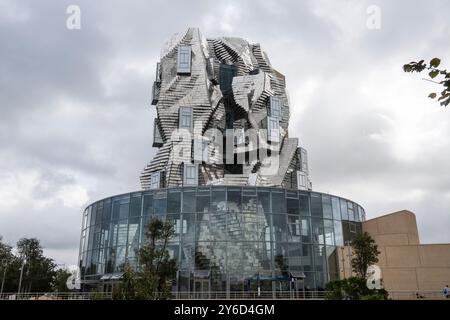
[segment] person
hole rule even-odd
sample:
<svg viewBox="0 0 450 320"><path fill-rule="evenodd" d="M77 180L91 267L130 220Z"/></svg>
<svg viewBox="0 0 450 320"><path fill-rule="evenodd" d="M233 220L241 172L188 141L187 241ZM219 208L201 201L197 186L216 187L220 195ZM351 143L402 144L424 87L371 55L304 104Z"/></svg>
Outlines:
<svg viewBox="0 0 450 320"><path fill-rule="evenodd" d="M450 289L448 285L447 285L443 288L443 292L442 290L444 298L448 299L450 296Z"/></svg>

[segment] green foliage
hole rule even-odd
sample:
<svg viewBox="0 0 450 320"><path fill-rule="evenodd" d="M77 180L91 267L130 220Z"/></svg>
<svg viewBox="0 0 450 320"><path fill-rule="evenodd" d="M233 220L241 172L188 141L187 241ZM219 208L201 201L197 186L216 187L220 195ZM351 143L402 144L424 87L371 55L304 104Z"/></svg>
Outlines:
<svg viewBox="0 0 450 320"><path fill-rule="evenodd" d="M12 247L2 242L2 236L0 236L0 266L1 270L9 264L10 264L14 257L13 253L12 252Z"/></svg>
<svg viewBox="0 0 450 320"><path fill-rule="evenodd" d="M0 278L0 282L3 278L3 275L6 267L4 292L16 292L18 288L20 276L20 269L24 262L24 268L22 276L21 292L48 292L52 290L52 284L56 274L55 270L56 266L52 259L47 258L43 254L43 250L39 240L34 238L30 239L24 238L17 242L16 256L12 252L12 247L3 243L0 236Z"/></svg>
<svg viewBox="0 0 450 320"><path fill-rule="evenodd" d="M59 269L55 272L55 276L52 283L52 287L55 292L70 292L66 284L68 279L72 274L69 270L65 269Z"/></svg>
<svg viewBox="0 0 450 320"><path fill-rule="evenodd" d="M445 69L437 69L442 61L438 58L434 58L430 60L429 64L426 64L423 59L418 62L413 61L403 66L403 71L411 73L415 72L419 73L425 70L429 70L428 75L430 79L434 79L440 75L442 76L440 81L429 80L443 86L443 90L440 94L438 100L441 106L446 106L450 104L450 73ZM431 93L427 96L432 99L434 99L439 95L436 93Z"/></svg>
<svg viewBox="0 0 450 320"><path fill-rule="evenodd" d="M364 278L366 277L367 270L369 266L378 262L378 257L377 257L380 253L374 239L366 232L356 235L353 239L351 243L352 248L354 253L351 263L352 263L352 267L355 272L359 277Z"/></svg>
<svg viewBox="0 0 450 320"><path fill-rule="evenodd" d="M43 249L38 239L32 238L30 239L24 238L17 241L17 248L19 259L21 262L25 261L22 283L24 293L25 292L46 292L51 291L52 287L50 287L55 276L55 271L56 265L52 259L46 258L43 254Z"/></svg>
<svg viewBox="0 0 450 320"><path fill-rule="evenodd" d="M333 281L329 282L326 286L326 299L331 300L388 300L388 292L384 289L369 289L367 286L366 279L362 277L353 277L345 279Z"/></svg>
<svg viewBox="0 0 450 320"><path fill-rule="evenodd" d="M139 253L141 272L134 272L130 266L126 265L124 269L124 277L123 282L114 286L113 291L113 299L128 300L139 299L143 300L164 299L170 298L172 282L176 275L177 268L175 259L171 258L167 249L168 243L174 234L174 230L173 225L169 222L165 222L154 218L147 224L146 238L146 242L140 249Z"/></svg>

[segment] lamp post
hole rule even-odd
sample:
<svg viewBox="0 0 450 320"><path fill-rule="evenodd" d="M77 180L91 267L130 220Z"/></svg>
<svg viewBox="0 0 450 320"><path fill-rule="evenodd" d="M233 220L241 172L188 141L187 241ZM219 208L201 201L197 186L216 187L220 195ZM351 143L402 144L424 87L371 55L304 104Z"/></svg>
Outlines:
<svg viewBox="0 0 450 320"><path fill-rule="evenodd" d="M8 265L6 263L4 266L3 275L1 287L0 292L0 296L3 293L4 285L6 274L7 269Z"/></svg>
<svg viewBox="0 0 450 320"><path fill-rule="evenodd" d="M21 270L20 275L18 290L18 296L20 293L22 280L24 265L25 267L25 258L22 263L22 265L20 269Z"/></svg>

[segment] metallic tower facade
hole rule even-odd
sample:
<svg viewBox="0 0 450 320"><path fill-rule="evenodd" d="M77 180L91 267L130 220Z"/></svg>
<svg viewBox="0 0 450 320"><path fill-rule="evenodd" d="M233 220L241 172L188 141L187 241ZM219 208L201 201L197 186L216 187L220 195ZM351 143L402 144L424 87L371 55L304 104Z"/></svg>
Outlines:
<svg viewBox="0 0 450 320"><path fill-rule="evenodd" d="M157 117L154 122L153 146L160 149L141 174L142 189L153 189L182 186L221 185L244 185L282 187L292 189L311 190L311 185L308 174L307 151L298 146L298 138L290 138L288 132L290 113L285 77L273 68L266 54L259 44L252 44L240 38L229 38L205 39L197 28L190 28L184 32L173 36L162 49L161 59L156 68L156 77L152 91L152 105L156 105Z"/></svg>

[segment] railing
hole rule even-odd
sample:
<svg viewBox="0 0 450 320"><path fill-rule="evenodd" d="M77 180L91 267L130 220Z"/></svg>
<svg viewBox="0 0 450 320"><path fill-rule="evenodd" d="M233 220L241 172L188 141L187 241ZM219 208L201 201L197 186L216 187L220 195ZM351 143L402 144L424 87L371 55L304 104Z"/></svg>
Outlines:
<svg viewBox="0 0 450 320"><path fill-rule="evenodd" d="M264 299L268 300L273 299L283 299L294 300L313 299L320 300L324 299L326 292L322 291L302 291L298 292L280 291L274 292L270 291L252 292L239 291L233 292L217 291L205 292L181 292L173 293L170 299L179 300L177 299L196 300L251 300ZM6 293L0 294L0 300L112 300L112 292L92 292L70 293L63 293L54 292L50 293Z"/></svg>
<svg viewBox="0 0 450 320"><path fill-rule="evenodd" d="M258 293L257 291L232 291L228 292L224 291L205 291L203 292L178 292L172 293L170 299L179 300L177 299L196 300L253 300L264 299L269 300L273 299L296 300L321 300L325 299L326 291L262 291ZM49 293L4 293L0 294L0 300L112 300L112 292L87 292L71 293L51 292ZM389 291L389 298L393 300L440 300L445 299L441 291Z"/></svg>
<svg viewBox="0 0 450 320"><path fill-rule="evenodd" d="M0 300L112 300L112 292L84 292L76 293L52 292L49 293L19 293L21 294L13 293L4 293L0 294Z"/></svg>
<svg viewBox="0 0 450 320"><path fill-rule="evenodd" d="M389 291L389 298L395 300L438 300L445 299L442 293L442 291L430 290L426 290L428 291Z"/></svg>
<svg viewBox="0 0 450 320"><path fill-rule="evenodd" d="M258 293L257 291L232 291L228 292L222 291L212 291L210 292L206 291L204 292L177 292L172 294L172 299L190 299L195 300L199 299L206 300L225 300L229 299L234 300L246 300L269 299L285 299L292 300L315 299L323 300L327 292L323 291L262 291Z"/></svg>

